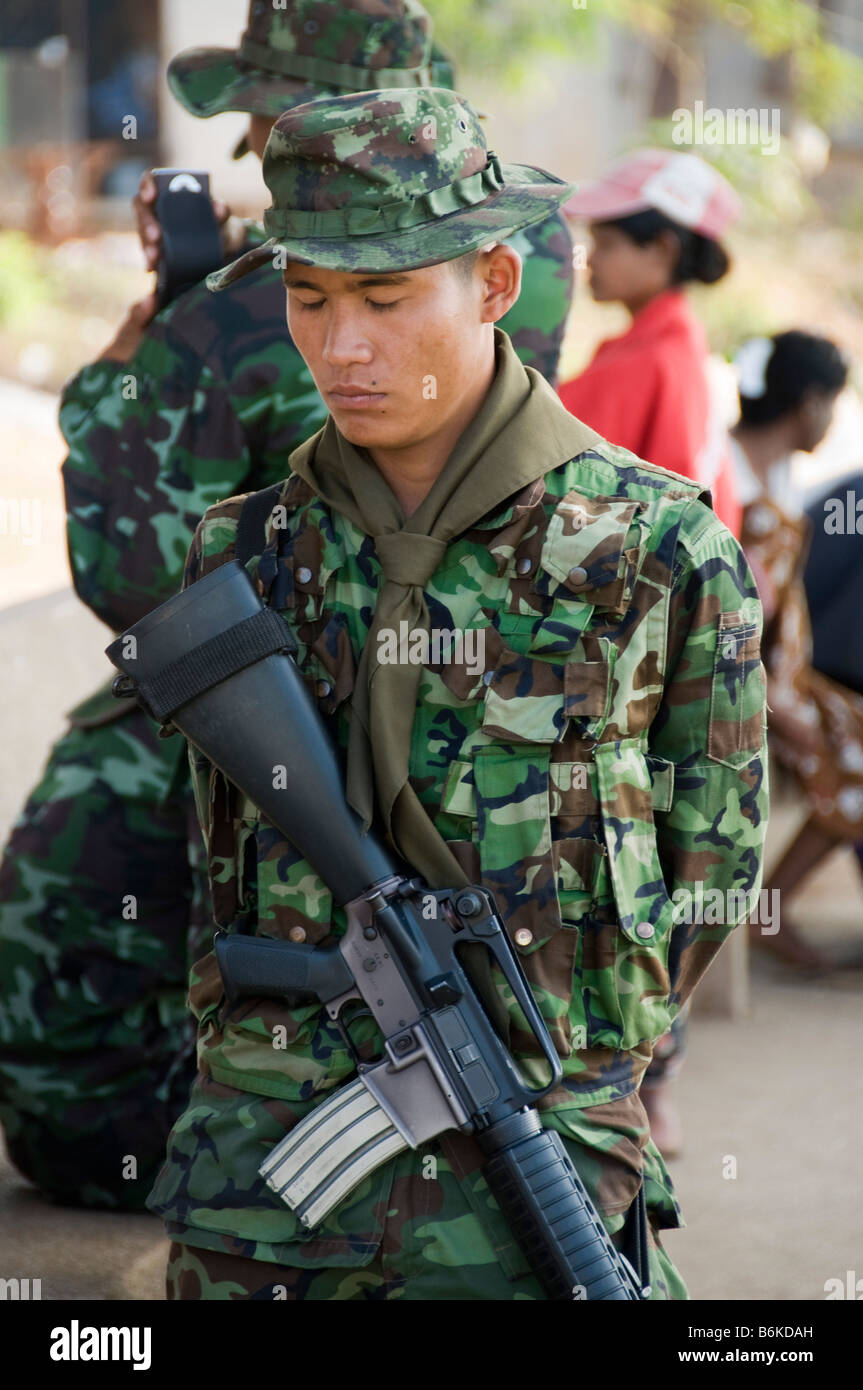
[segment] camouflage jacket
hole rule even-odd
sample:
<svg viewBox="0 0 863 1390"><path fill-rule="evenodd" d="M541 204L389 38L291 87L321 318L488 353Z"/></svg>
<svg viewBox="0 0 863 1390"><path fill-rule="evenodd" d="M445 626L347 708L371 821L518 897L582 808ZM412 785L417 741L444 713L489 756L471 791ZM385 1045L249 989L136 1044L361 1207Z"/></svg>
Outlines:
<svg viewBox="0 0 863 1390"><path fill-rule="evenodd" d="M493 891L562 1060L564 1082L542 1101L543 1122L588 1147L597 1165L585 1178L605 1214L625 1212L646 1169L648 1202L661 1224L679 1224L669 1179L645 1134L638 1086L652 1051L736 921L745 915L736 903L716 926L678 914L681 890L758 890L766 810L764 679L759 656L760 606L742 551L689 482L604 444L558 467L452 543L425 592L433 627L483 631L485 652L480 674L458 659L425 666L418 695L410 766L412 784L437 828L471 877ZM199 1060L214 1095L232 1097L210 1116L196 1104L181 1121L152 1202L187 1243L208 1245L222 1232L241 1242L236 1252L295 1265L359 1264L380 1233L393 1164L377 1172L312 1235L263 1187L255 1169L265 1148L353 1071L339 1033L317 1007L289 1010L267 1000L227 1008L212 954L192 971L191 1001L199 1022ZM247 568L298 639L300 668L345 745L353 680L382 577L372 539L322 503L296 475L287 481L264 553ZM215 918L223 926L316 945L342 933L344 917L315 873L200 754L192 753L196 797L208 844ZM187 585L232 558L241 498L211 509L197 529L186 573ZM514 1046L526 1071L537 1064L512 1010ZM476 1202L479 1218L491 1221L487 1193ZM368 1019L368 1046L378 1041Z"/></svg>
<svg viewBox="0 0 863 1390"><path fill-rule="evenodd" d="M80 599L116 631L123 630L178 590L193 529L208 506L237 493L264 488L284 477L289 453L324 424L327 413L306 366L290 339L285 322L285 293L280 274L267 266L221 294L213 294L202 284L181 297L153 322L135 356L127 363L100 361L86 367L65 386L59 420L70 451L62 469L66 495L68 549L75 587ZM538 369L554 384L572 290L572 243L564 216L557 215L509 239L524 261L522 294L500 325L508 331L523 362Z"/></svg>

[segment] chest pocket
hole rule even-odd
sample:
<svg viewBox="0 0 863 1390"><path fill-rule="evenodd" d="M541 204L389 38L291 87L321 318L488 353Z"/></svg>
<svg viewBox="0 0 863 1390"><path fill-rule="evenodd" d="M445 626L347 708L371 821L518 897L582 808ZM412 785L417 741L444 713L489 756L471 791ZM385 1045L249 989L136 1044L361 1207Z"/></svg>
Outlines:
<svg viewBox="0 0 863 1390"><path fill-rule="evenodd" d="M518 743L553 743L563 739L571 719L603 723L609 710L614 651L610 643L597 641L593 648L593 659L588 659L580 642L576 644L581 650L579 654L571 653L572 659L560 662L519 654L504 646L494 669L489 670L481 730L485 735Z"/></svg>
<svg viewBox="0 0 863 1390"><path fill-rule="evenodd" d="M645 504L636 501L586 497L573 490L560 502L549 523L533 588L540 596L562 599L574 597L587 604L620 613L625 612L637 577L642 555L642 532L636 519Z"/></svg>
<svg viewBox="0 0 863 1390"><path fill-rule="evenodd" d="M591 628L627 612L639 573L643 540L637 502L586 498L571 492L550 521L536 575L513 594L502 612L486 675L480 746L450 768L440 807L452 816L470 816L484 880L497 898L559 1053L586 1046L628 1048L667 1029L667 950L672 911L659 864L653 812L670 809L673 767L646 755L639 738L602 742L606 725L625 729L626 703L615 686L616 643ZM519 574L517 551L511 573Z"/></svg>
<svg viewBox="0 0 863 1390"><path fill-rule="evenodd" d="M498 616L500 642L487 666L483 732L489 735L525 742L553 742L563 738L569 719L589 720L594 740L600 736L611 707L614 645L588 633L596 610L623 614L631 597L641 560L641 531L634 519L642 504L628 500L590 498L571 491L558 505L549 522L536 570L516 548L510 565L508 602Z"/></svg>

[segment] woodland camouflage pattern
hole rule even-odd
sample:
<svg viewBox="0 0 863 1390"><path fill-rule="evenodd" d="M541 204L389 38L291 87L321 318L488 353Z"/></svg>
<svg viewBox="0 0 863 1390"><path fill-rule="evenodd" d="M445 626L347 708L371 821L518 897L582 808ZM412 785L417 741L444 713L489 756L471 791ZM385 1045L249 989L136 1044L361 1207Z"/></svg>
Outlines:
<svg viewBox="0 0 863 1390"><path fill-rule="evenodd" d="M11 1160L45 1192L66 1203L141 1209L164 1153L164 1140L187 1095L194 1064L194 1036L188 1025L185 978L209 919L202 873L203 850L176 751L139 717L97 727L74 727L59 741L12 834L0 871L0 1110Z"/></svg>
<svg viewBox="0 0 863 1390"><path fill-rule="evenodd" d="M353 94L293 107L273 125L264 154L263 173L274 202L263 218L270 240L207 278L211 288L221 290L281 251L285 260L345 271L394 271L420 268L459 257L552 215L575 188L542 170L523 165L504 165L488 149L479 116L462 96L442 88Z"/></svg>
<svg viewBox="0 0 863 1390"><path fill-rule="evenodd" d="M13 1160L40 1188L64 1201L142 1209L193 1075L194 1022L185 1006L189 963L202 953L186 940L210 924L199 832L192 804L184 747L179 739L161 740L136 705L112 698L109 683L77 708L12 832L0 872L0 1112ZM269 265L221 296L198 286L157 317L130 363L98 362L81 370L64 391L60 422L71 451L63 467L70 561L77 595L115 631L121 631L177 591L196 522L209 505L238 492L267 486L283 477L290 452L324 423L327 411L285 327L285 294L280 275ZM561 213L511 238L524 260L523 294L504 320L522 360L554 380L572 289L572 243ZM138 921L123 918L123 897L136 896ZM129 1153L137 1158L137 1178L122 1176Z"/></svg>
<svg viewBox="0 0 863 1390"><path fill-rule="evenodd" d="M433 627L485 632L485 677L454 661L424 667L416 708L410 779L436 827L470 877L492 891L512 936L521 927L519 955L562 1060L564 1082L541 1102L544 1123L561 1132L612 1234L620 1230L644 1166L648 1206L655 1228L680 1224L671 1183L650 1135L637 1088L652 1053L733 925L681 925L670 895L680 887L754 891L759 887L767 801L760 603L740 548L689 482L607 444L556 468L454 542L425 592ZM173 1293L201 1284L210 1297L246 1296L214 1273L206 1251L323 1273L296 1297L539 1297L480 1174L472 1141L452 1135L380 1168L311 1233L256 1175L262 1155L352 1072L351 1055L321 1009L257 1001L227 1006L212 953L192 971L191 1002L199 1023L199 1075L151 1200L182 1249L172 1263ZM247 565L261 592L297 636L300 668L344 748L355 671L382 580L373 540L324 505L296 475L285 486L262 556ZM345 917L313 870L194 749L195 796L208 844L215 919L225 928L318 945L342 934ZM188 585L232 558L241 498L211 508L197 530L186 574ZM501 980L500 995L510 1014L510 1040L524 1070L542 1076L535 1046ZM664 1255L654 1250L654 1297L684 1297L683 1285ZM351 1030L371 1057L379 1039L370 1019Z"/></svg>
<svg viewBox="0 0 863 1390"><path fill-rule="evenodd" d="M362 91L379 87L451 85L451 71L441 51L432 42L430 16L416 0L287 0L287 8L275 8L269 0L252 0L247 28L237 50L205 48L187 50L173 59L167 71L171 91L191 113L202 118L232 110L279 116L289 105L347 91Z"/></svg>

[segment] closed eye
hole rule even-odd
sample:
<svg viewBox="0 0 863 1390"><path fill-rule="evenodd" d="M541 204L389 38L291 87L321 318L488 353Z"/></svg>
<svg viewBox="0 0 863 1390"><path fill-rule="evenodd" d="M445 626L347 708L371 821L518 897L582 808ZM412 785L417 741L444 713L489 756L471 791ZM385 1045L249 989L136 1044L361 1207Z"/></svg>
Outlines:
<svg viewBox="0 0 863 1390"><path fill-rule="evenodd" d="M386 312L395 308L400 304L400 300L385 302L374 301L367 299L366 302L370 308L377 312ZM321 309L327 301L322 299L318 301L298 301L300 307L304 310L315 312Z"/></svg>

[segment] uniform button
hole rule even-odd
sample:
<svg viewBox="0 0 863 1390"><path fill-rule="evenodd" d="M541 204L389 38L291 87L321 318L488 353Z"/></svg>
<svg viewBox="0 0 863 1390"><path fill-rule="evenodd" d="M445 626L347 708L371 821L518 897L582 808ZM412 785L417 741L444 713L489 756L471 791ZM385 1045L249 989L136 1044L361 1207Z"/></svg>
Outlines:
<svg viewBox="0 0 863 1390"><path fill-rule="evenodd" d="M300 566L296 572L296 580L302 584L308 584L312 578L312 570L305 566Z"/></svg>
<svg viewBox="0 0 863 1390"><path fill-rule="evenodd" d="M568 576L571 583L576 586L582 586L588 581L588 574L585 568L578 566L571 569Z"/></svg>
<svg viewBox="0 0 863 1390"><path fill-rule="evenodd" d="M306 939L306 930L300 926L293 926L288 933L289 940L295 943L303 943Z"/></svg>
<svg viewBox="0 0 863 1390"><path fill-rule="evenodd" d="M514 934L514 938L517 945L525 947L531 944L534 938L530 929L522 927L517 929Z"/></svg>
<svg viewBox="0 0 863 1390"><path fill-rule="evenodd" d="M523 557L518 560L516 567L518 575L527 576L533 569L533 563L531 559L527 557Z"/></svg>
<svg viewBox="0 0 863 1390"><path fill-rule="evenodd" d="M636 925L635 932L641 938L646 940L652 937L655 933L655 928L650 922L641 922Z"/></svg>
<svg viewBox="0 0 863 1390"><path fill-rule="evenodd" d="M316 684L316 693L319 698L323 699L330 695L332 691L332 685L327 680L319 680Z"/></svg>

